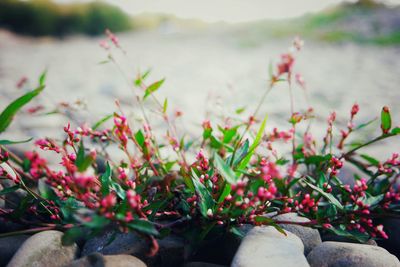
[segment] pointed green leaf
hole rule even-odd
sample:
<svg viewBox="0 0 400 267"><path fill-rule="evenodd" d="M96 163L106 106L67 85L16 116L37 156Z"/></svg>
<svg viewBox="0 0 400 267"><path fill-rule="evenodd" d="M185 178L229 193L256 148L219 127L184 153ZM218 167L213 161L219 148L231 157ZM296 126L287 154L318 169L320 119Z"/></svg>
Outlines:
<svg viewBox="0 0 400 267"><path fill-rule="evenodd" d="M145 99L150 95L159 89L164 82L166 80L164 79L161 80L156 82L150 85L146 88L145 93L143 99Z"/></svg>
<svg viewBox="0 0 400 267"><path fill-rule="evenodd" d="M4 188L4 189L0 191L0 196L10 193L14 192L20 188L18 185L13 185L15 186Z"/></svg>
<svg viewBox="0 0 400 267"><path fill-rule="evenodd" d="M108 195L110 191L111 175L111 168L109 164L109 162L107 162L106 165L106 171L100 176L101 190L103 196L104 196Z"/></svg>
<svg viewBox="0 0 400 267"><path fill-rule="evenodd" d="M39 80L39 86L45 86L45 82L47 73L47 70L46 70L40 75Z"/></svg>
<svg viewBox="0 0 400 267"><path fill-rule="evenodd" d="M95 130L99 128L100 126L113 117L113 114L109 114L98 121L92 126L92 129Z"/></svg>
<svg viewBox="0 0 400 267"><path fill-rule="evenodd" d="M238 178L235 173L225 161L217 154L215 154L214 157L214 164L220 175L230 184L236 184L238 179Z"/></svg>
<svg viewBox="0 0 400 267"><path fill-rule="evenodd" d="M158 235L159 233L153 224L149 221L148 221L141 219L134 219L133 221L128 224L128 227L132 229L136 230L142 233L150 235Z"/></svg>
<svg viewBox="0 0 400 267"><path fill-rule="evenodd" d="M6 107L0 115L0 133L5 131L12 121L16 113L25 105L42 92L45 87L46 86L42 85L36 89L29 92L15 100Z"/></svg>
<svg viewBox="0 0 400 267"><path fill-rule="evenodd" d="M224 189L223 190L218 199L218 203L222 203L226 197L230 194L231 190L231 185L229 183L225 183Z"/></svg>
<svg viewBox="0 0 400 267"><path fill-rule="evenodd" d="M212 210L214 205L214 201L210 193L203 183L202 184L194 171L192 169L192 180L197 194L199 198L198 204L200 209L201 214L205 217L208 217L207 213L210 208Z"/></svg>
<svg viewBox="0 0 400 267"><path fill-rule="evenodd" d="M135 135L135 139L141 148L143 148L145 140L145 137L142 131L140 130L139 129Z"/></svg>
<svg viewBox="0 0 400 267"><path fill-rule="evenodd" d="M0 140L0 145L8 145L17 144L30 142L33 138L28 138L30 139L19 141L4 140Z"/></svg>
<svg viewBox="0 0 400 267"><path fill-rule="evenodd" d="M261 125L254 141L249 150L249 152L240 163L238 169L241 170L245 169L247 165L250 161L252 156L257 148L261 142L261 140L265 130L267 118L267 116L266 115Z"/></svg>
<svg viewBox="0 0 400 267"><path fill-rule="evenodd" d="M327 199L328 199L330 203L334 204L335 206L341 210L345 209L344 208L342 204L331 194L324 191L320 188L306 181L304 181L307 185L318 192L322 195Z"/></svg>
<svg viewBox="0 0 400 267"><path fill-rule="evenodd" d="M165 114L167 110L168 106L168 101L167 97L164 101L163 106L163 113Z"/></svg>
<svg viewBox="0 0 400 267"><path fill-rule="evenodd" d="M400 134L400 127L396 127L392 129L391 133L395 135Z"/></svg>

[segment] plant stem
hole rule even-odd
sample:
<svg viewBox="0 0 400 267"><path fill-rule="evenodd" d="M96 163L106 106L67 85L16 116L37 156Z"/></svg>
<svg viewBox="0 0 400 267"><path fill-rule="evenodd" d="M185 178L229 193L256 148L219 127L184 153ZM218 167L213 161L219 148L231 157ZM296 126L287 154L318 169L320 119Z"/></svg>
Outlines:
<svg viewBox="0 0 400 267"><path fill-rule="evenodd" d="M377 137L372 140L358 146L345 153L342 154L339 159L346 158L350 155L354 153L356 151L364 147L379 141L387 138L395 136L397 134L393 134L389 133L390 134L382 134L382 135Z"/></svg>

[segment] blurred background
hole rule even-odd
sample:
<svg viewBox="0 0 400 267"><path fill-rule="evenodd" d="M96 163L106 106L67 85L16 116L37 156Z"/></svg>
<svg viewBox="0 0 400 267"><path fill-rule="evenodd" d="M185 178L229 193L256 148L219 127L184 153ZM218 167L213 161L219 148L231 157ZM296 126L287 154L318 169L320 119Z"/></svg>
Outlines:
<svg viewBox="0 0 400 267"><path fill-rule="evenodd" d="M0 0L0 105L1 109L11 100L37 84L37 77L47 68L47 87L43 95L30 106L44 106L47 113L68 105L77 109L76 122L81 123L86 120L94 122L115 110L114 99L120 99L123 106L135 112L132 93L125 80L133 81L138 72L152 69L149 80L154 81L165 77L166 81L159 91L160 99L168 96L171 112L179 111L183 113L181 126L195 136L203 119L211 114L222 116L231 114L242 108L247 108L249 115L267 86L269 65L279 62L280 54L285 53L297 34L305 41L305 46L298 56L295 65L295 73L301 73L305 80L311 104L318 115L313 126L323 135L326 124L326 118L331 111L336 110L340 124L344 128L353 102L360 103L361 110L358 123L377 116L384 105L391 107L394 121L400 122L400 6L400 0L373 1L305 0L251 0L145 0L84 1L60 0ZM60 135L66 119L56 113L47 116L37 115L33 118L16 120L8 134L16 138ZM261 110L270 115L270 127L288 128L290 102L287 87L283 84L272 91ZM99 46L107 27L116 33L126 55L115 49L111 51L126 74L125 78L113 64L98 64L107 59L107 52ZM303 111L308 108L302 89L295 87L296 110ZM392 142L391 149L395 146L400 151L399 142ZM379 155L386 153L380 149L375 152Z"/></svg>

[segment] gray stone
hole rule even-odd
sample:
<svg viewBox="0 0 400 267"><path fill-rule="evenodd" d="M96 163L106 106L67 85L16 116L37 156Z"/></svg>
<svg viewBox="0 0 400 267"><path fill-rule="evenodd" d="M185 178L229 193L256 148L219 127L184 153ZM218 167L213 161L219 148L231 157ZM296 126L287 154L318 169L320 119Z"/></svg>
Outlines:
<svg viewBox="0 0 400 267"><path fill-rule="evenodd" d="M231 263L231 262L237 251L245 235L246 236L254 227L255 226L249 224L245 224L235 228L243 234L243 236L240 236L231 232L230 232L226 235L225 236L222 242L224 261L223 263Z"/></svg>
<svg viewBox="0 0 400 267"><path fill-rule="evenodd" d="M148 247L146 240L142 239L137 235L133 233L115 233L111 231L107 231L102 235L100 235L88 240L85 244L82 250L82 257L96 252L106 255L127 254L136 255L143 255L147 253Z"/></svg>
<svg viewBox="0 0 400 267"><path fill-rule="evenodd" d="M269 226L267 227L254 227L244 238L231 264L232 267L262 267L267 266L304 267L309 266L304 255L304 246L300 238L286 230L286 236L275 229L274 227Z"/></svg>
<svg viewBox="0 0 400 267"><path fill-rule="evenodd" d="M146 267L146 264L139 259L133 256L124 254L118 255L103 255L99 253L94 253L74 261L70 264L65 267Z"/></svg>
<svg viewBox="0 0 400 267"><path fill-rule="evenodd" d="M329 242L324 242L312 250L308 256L307 259L311 266L312 267L331 267L335 266L358 267L379 267L383 266L388 267L399 267L400 263L398 259L381 247L361 244L327 241Z"/></svg>
<svg viewBox="0 0 400 267"><path fill-rule="evenodd" d="M28 193L25 190L21 189L17 189L16 191L9 193L5 195L5 208L13 209L19 206L22 200L26 197Z"/></svg>
<svg viewBox="0 0 400 267"><path fill-rule="evenodd" d="M0 266L6 266L6 265L10 260L16 252L25 241L27 239L31 236L28 235L16 235L18 236L13 236L0 238Z"/></svg>
<svg viewBox="0 0 400 267"><path fill-rule="evenodd" d="M318 230L313 228L299 225L291 224L279 224L282 228L298 236L302 241L304 245L304 254L307 255L313 248L322 243L320 235ZM273 217L274 219L279 221L298 222L308 222L311 221L307 218L299 216L297 213L286 213Z"/></svg>
<svg viewBox="0 0 400 267"><path fill-rule="evenodd" d="M85 256L97 252L106 255L128 254L137 257L145 262L150 266L155 266L159 265L166 266L174 266L181 265L184 260L184 248L185 248L183 240L174 235L170 235L163 239L158 240L159 246L159 252L153 257L148 257L146 256L149 251L150 246L148 241L134 233L115 233L111 231L107 231L106 233L87 241L83 248L82 255Z"/></svg>
<svg viewBox="0 0 400 267"><path fill-rule="evenodd" d="M361 244L359 241L343 236L336 235L332 233L324 233L320 235L323 242L328 241L344 242L348 243L352 243ZM368 240L368 241L363 244L377 246L377 242L375 240L371 239Z"/></svg>
<svg viewBox="0 0 400 267"><path fill-rule="evenodd" d="M69 246L62 246L61 240L63 233L58 231L45 231L36 234L27 239L15 254L7 266L8 267L32 267L49 266L53 267L64 266L74 260L79 251L76 244Z"/></svg>

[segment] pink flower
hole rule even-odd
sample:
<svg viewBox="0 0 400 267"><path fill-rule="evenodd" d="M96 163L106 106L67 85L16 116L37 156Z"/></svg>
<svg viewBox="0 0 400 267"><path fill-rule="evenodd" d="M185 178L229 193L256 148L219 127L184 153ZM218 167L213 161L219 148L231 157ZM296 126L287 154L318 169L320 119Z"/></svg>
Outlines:
<svg viewBox="0 0 400 267"><path fill-rule="evenodd" d="M118 37L108 29L106 29L106 34L109 39L115 46L119 48L120 46Z"/></svg>
<svg viewBox="0 0 400 267"><path fill-rule="evenodd" d="M359 111L359 106L356 102L352 107L351 112L351 117L353 118Z"/></svg>
<svg viewBox="0 0 400 267"><path fill-rule="evenodd" d="M117 201L117 200L114 194L110 194L106 196L101 200L101 207L107 210L108 209L110 209L114 207Z"/></svg>
<svg viewBox="0 0 400 267"><path fill-rule="evenodd" d="M101 40L99 43L100 46L106 50L109 50L110 49L110 45L108 44L107 40Z"/></svg>
<svg viewBox="0 0 400 267"><path fill-rule="evenodd" d="M25 84L28 80L29 79L25 76L24 76L22 77L21 77L19 81L18 81L16 85L18 89L21 89Z"/></svg>
<svg viewBox="0 0 400 267"><path fill-rule="evenodd" d="M306 86L305 81L301 74L300 73L296 73L295 75L295 79L296 81L299 85L300 86L304 89Z"/></svg>
<svg viewBox="0 0 400 267"><path fill-rule="evenodd" d="M298 36L296 36L293 42L293 44L294 48L296 48L299 52L301 49L304 45L304 41Z"/></svg>
<svg viewBox="0 0 400 267"><path fill-rule="evenodd" d="M282 55L281 56L281 61L277 66L278 71L277 75L278 77L282 75L283 74L288 73L290 74L292 70L293 65L295 60L291 53L287 53Z"/></svg>

